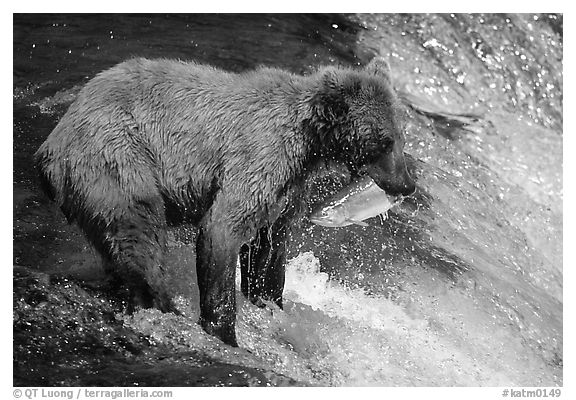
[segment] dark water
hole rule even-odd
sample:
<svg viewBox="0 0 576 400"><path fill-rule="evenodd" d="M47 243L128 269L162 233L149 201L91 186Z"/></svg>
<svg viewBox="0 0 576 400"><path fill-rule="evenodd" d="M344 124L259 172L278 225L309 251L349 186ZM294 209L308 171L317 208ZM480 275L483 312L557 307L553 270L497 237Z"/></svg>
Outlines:
<svg viewBox="0 0 576 400"><path fill-rule="evenodd" d="M140 385L168 386L211 385L553 386L563 384L562 219L562 96L563 16L526 14L522 15L260 15L123 16L17 15L14 19L14 375L14 385ZM308 73L320 64L365 65L375 54L389 58L396 87L406 101L409 118L406 151L419 188L416 196L390 211L386 221L370 220L371 227L321 228L300 220L293 229L287 273L285 310L256 308L239 297L238 336L241 348L233 350L203 332L195 322L198 314L193 251L188 232L172 232L170 257L174 290L187 317L147 310L125 316L121 299L106 290L98 257L81 235L38 190L30 156L51 131L81 87L94 74L131 56L193 59L237 72L262 64L281 67L297 73Z"/></svg>

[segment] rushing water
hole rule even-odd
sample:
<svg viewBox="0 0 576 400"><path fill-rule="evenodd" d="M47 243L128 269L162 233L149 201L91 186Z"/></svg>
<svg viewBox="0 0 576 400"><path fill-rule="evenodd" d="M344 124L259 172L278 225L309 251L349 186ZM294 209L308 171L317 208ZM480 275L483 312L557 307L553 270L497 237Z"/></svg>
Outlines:
<svg viewBox="0 0 576 400"><path fill-rule="evenodd" d="M359 15L342 17L322 15L160 16L15 16L14 27L14 384L18 385L374 385L397 386L550 386L563 384L562 183L562 15L456 15ZM372 219L369 227L321 228L303 219L295 224L290 243L284 309L255 307L239 296L238 337L241 348L232 349L204 333L196 323L198 312L191 232L173 232L169 255L174 289L185 317L146 309L128 317L118 296L105 290L98 258L75 227L67 225L59 211L38 192L30 157L54 126L81 87L94 74L130 56L169 57L198 60L237 72L263 63L305 74L319 64L363 65L376 54L390 60L394 84L406 102L409 121L406 134L410 168L419 185L416 195L390 211L386 220Z"/></svg>

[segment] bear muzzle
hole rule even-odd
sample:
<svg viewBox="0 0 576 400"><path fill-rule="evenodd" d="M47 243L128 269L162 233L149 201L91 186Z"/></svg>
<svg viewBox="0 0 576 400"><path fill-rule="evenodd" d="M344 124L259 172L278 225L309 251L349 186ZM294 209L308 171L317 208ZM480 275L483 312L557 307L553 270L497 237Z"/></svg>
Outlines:
<svg viewBox="0 0 576 400"><path fill-rule="evenodd" d="M379 187L391 196L409 196L415 193L416 189L415 181L413 180L408 171L404 159L399 162L395 163L389 159L385 159L380 162L365 166L363 169L375 182Z"/></svg>

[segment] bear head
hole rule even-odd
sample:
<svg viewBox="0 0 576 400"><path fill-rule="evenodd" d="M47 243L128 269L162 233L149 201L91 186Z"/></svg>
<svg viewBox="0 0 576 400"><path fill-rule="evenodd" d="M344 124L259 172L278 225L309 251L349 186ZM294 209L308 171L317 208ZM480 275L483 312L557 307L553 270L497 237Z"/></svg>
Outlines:
<svg viewBox="0 0 576 400"><path fill-rule="evenodd" d="M388 63L381 58L375 58L362 70L341 69L329 67L321 72L321 85L315 104L316 113L320 122L318 130L322 156L345 162L353 173L368 174L379 187L391 195L409 195L415 192L415 184L407 170L403 150L405 143L403 109L391 85Z"/></svg>

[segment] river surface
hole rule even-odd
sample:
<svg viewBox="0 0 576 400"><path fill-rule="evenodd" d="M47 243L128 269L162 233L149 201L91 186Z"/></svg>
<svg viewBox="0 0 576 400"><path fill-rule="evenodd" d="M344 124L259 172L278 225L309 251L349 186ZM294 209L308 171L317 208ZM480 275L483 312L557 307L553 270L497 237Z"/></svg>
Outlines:
<svg viewBox="0 0 576 400"><path fill-rule="evenodd" d="M286 15L98 15L15 15L14 20L13 156L14 386L100 385L105 386L268 386L297 385L334 386L563 386L563 277L562 262L563 20L561 15ZM49 134L85 82L100 71L132 56L191 59L236 72L266 64L305 74L322 64L365 65L375 54L388 58L395 87L405 101L408 117L406 153L418 187L416 195L390 210L386 219L369 219L369 227L322 228L302 218L292 228L285 292L285 308L257 308L238 295L238 348L231 348L203 332L196 321L199 314L191 230L171 231L169 262L174 291L185 316L142 310L127 316L122 298L107 290L99 258L76 227L68 225L59 210L40 193L31 161L32 154ZM316 194L329 191L328 177L315 185Z"/></svg>

